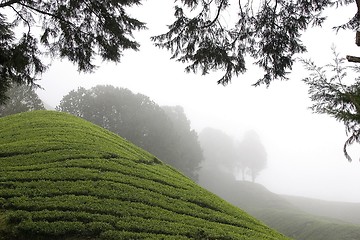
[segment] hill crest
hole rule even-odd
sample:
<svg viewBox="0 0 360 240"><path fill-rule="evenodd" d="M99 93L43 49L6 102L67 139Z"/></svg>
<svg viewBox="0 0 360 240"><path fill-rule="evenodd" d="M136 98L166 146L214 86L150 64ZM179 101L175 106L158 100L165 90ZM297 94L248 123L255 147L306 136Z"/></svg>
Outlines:
<svg viewBox="0 0 360 240"><path fill-rule="evenodd" d="M51 111L36 111L0 118L0 239L155 239L286 239L284 236L264 225L252 217L199 186L174 169L164 164L154 156L116 135L81 119L68 114Z"/></svg>

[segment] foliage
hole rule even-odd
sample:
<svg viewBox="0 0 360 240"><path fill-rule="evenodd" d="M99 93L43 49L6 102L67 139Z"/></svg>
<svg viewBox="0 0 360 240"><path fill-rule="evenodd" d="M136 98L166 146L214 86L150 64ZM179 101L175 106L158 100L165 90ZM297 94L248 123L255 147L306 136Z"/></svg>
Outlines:
<svg viewBox="0 0 360 240"><path fill-rule="evenodd" d="M196 131L191 129L190 122L185 114L184 109L180 106L170 107L172 106L163 106L162 108L170 119L173 125L174 133L176 141L176 148L172 150L179 152L176 157L181 158L177 160L174 159L174 166L178 169L183 169L186 174L193 179L197 179L198 175L197 173L200 168L199 166L204 158L202 150L200 144L198 140L198 135Z"/></svg>
<svg viewBox="0 0 360 240"><path fill-rule="evenodd" d="M199 140L204 152L204 163L200 172L201 178L206 186L206 182L210 182L214 175L221 176L222 181L219 180L219 184L224 181L231 181L238 177L239 169L242 174L243 180L246 180L246 175L250 175L253 182L258 175L259 172L265 168L267 159L265 149L260 140L256 132L250 131L245 134L243 141L239 142L235 141L232 137L219 130L210 128L205 128L199 135ZM227 177L224 175L229 175L233 177Z"/></svg>
<svg viewBox="0 0 360 240"><path fill-rule="evenodd" d="M294 62L294 54L307 51L300 39L302 32L312 26L320 26L326 18L321 15L325 8L353 3L356 0L314 1L280 1L276 0L255 2L251 1L239 1L237 6L227 0L210 1L182 0L175 7L175 21L169 25L169 32L151 38L157 46L170 49L178 61L191 63L185 70L196 72L199 68L204 75L211 70L224 70L225 74L218 82L226 85L233 76L246 71L245 59L247 55L255 59L255 63L265 70L265 75L254 84L269 83L275 79L285 79ZM146 28L144 23L128 14L127 9L141 4L141 0L112 1L52 1L48 0L34 1L9 0L0 2L0 45L1 59L0 103L6 98L5 93L11 83L32 84L47 68L41 57L46 56L65 58L78 65L79 71L91 71L95 68L93 58L98 55L104 60L119 62L123 51L127 49L139 50L139 44L131 37L134 31ZM359 25L357 15L347 23L337 27L357 29ZM232 9L237 11L237 20L232 22L225 17ZM15 37L15 32L20 33L19 37Z"/></svg>
<svg viewBox="0 0 360 240"><path fill-rule="evenodd" d="M42 102L36 93L33 88L25 85L15 85L8 90L7 95L9 97L3 105L0 104L0 117L6 116L12 114L29 111L38 110L45 110L44 106Z"/></svg>
<svg viewBox="0 0 360 240"><path fill-rule="evenodd" d="M316 66L315 63L309 60L302 60L305 67L310 71L310 75L304 79L304 82L309 85L309 94L313 104L311 108L315 113L327 114L333 117L337 120L344 123L346 128L346 133L349 137L345 142L343 150L348 161L353 161L347 151L347 147L355 142L360 143L360 78L356 76L353 82L348 75L352 70L357 75L360 71L360 66L345 66L345 59L339 57L334 48L333 47L334 59L334 63L321 67ZM329 72L333 74L329 78L328 76Z"/></svg>
<svg viewBox="0 0 360 240"><path fill-rule="evenodd" d="M162 160L178 169L188 176L195 180L197 179L196 173L200 163L203 159L199 143L197 141L197 133L190 130L190 125L182 108L178 107L174 109L170 107L163 109L145 95L132 93L130 90L111 86L97 86L89 90L80 87L77 91L72 91L63 98L56 110L64 111L83 118L89 121L105 128L125 138L140 147L152 153Z"/></svg>
<svg viewBox="0 0 360 240"><path fill-rule="evenodd" d="M0 218L5 220L0 230L0 239L154 239L196 239L200 234L208 239L286 239L285 237L262 224L239 209L201 188L192 181L170 167L155 160L153 155L139 148L113 133L69 114L52 111L35 111L8 116L0 119L0 128L2 132L0 139L1 154L0 159Z"/></svg>
<svg viewBox="0 0 360 240"><path fill-rule="evenodd" d="M302 32L312 26L321 26L325 18L322 14L326 7L345 5L356 2L354 0L318 1L280 1L276 0L264 1L244 1L232 2L228 0L207 1L189 0L181 0L179 5L175 7L175 20L169 27L169 32L151 38L157 46L170 50L177 61L189 63L185 70L195 72L199 69L202 74L206 74L211 70L224 70L224 74L218 82L224 85L231 81L232 77L246 71L246 57L249 56L253 58L256 64L264 70L264 76L254 84L256 85L264 84L269 85L274 79L285 79L295 60L294 55L306 51L306 47L302 43L300 39ZM357 14L350 23L337 27L357 29L359 25ZM237 14L235 22L225 17L237 9Z"/></svg>
<svg viewBox="0 0 360 240"><path fill-rule="evenodd" d="M252 130L245 133L243 140L239 142L236 148L239 160L238 161L237 167L241 170L243 179L245 178L246 171L250 175L253 182L254 182L259 173L266 167L267 159L267 154L265 148L261 142L259 136L256 132Z"/></svg>
<svg viewBox="0 0 360 240"><path fill-rule="evenodd" d="M211 128L205 128L200 132L199 136L199 140L204 153L204 158L205 158L203 166L207 168L215 169L218 171L222 171L228 174L232 175L235 171L237 159L236 154L234 147L234 142L232 138L228 135L220 130Z"/></svg>
<svg viewBox="0 0 360 240"><path fill-rule="evenodd" d="M97 54L104 60L119 62L124 49L138 50L139 44L132 39L132 33L136 30L145 29L145 24L127 14L126 8L141 4L141 0L134 0L120 1L116 0L98 1L67 1L63 0L53 1L32 1L11 0L0 3L0 74L0 104L5 98L5 93L12 83L33 85L36 80L46 69L46 65L41 58L47 56L65 58L78 65L79 71L91 72L95 67L93 63L94 58ZM21 33L19 38L15 37L15 33Z"/></svg>

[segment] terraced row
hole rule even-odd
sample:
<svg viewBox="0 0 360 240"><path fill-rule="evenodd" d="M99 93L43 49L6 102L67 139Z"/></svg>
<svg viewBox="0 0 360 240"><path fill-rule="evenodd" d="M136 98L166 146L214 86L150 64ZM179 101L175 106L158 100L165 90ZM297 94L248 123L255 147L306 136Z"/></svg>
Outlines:
<svg viewBox="0 0 360 240"><path fill-rule="evenodd" d="M158 239L286 239L283 236L265 226L250 216L203 189L174 169L164 164L155 157L114 134L80 119L63 113L42 111L11 116L0 119L0 239Z"/></svg>

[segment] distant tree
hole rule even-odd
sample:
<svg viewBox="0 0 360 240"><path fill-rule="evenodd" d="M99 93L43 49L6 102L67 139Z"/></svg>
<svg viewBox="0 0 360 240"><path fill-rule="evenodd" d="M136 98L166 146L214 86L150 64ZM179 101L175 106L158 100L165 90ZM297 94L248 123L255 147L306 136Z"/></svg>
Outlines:
<svg viewBox="0 0 360 240"><path fill-rule="evenodd" d="M121 136L156 155L159 155L159 150L156 146L156 144L167 146L169 142L165 137L172 127L171 123L162 109L147 96L140 94L133 94L130 90L122 88L116 88L109 85L105 86L99 85L88 90L84 88L80 88L76 91L72 91L64 97L56 108L57 110L67 112L85 119L109 130Z"/></svg>
<svg viewBox="0 0 360 240"><path fill-rule="evenodd" d="M170 50L172 54L172 59L189 64L185 69L188 73L200 71L204 76L213 70L220 70L225 72L217 82L226 85L234 77L247 71L246 62L249 58L264 71L264 75L253 84L255 85L268 84L277 79L286 79L295 61L295 55L307 51L300 38L305 30L313 26L321 26L326 18L323 14L327 8L352 4L355 15L346 23L340 23L335 29L350 29L356 32L360 27L360 0L281 1L277 0L259 1L237 1L222 0L212 1L183 0L176 1L174 22L168 25L168 31L152 38L156 46ZM133 39L133 31L147 28L144 23L128 14L129 8L142 4L141 0L68 1L64 0L2 0L0 4L0 104L7 99L6 93L12 83L36 86L35 81L47 68L41 56L65 58L77 65L79 71L90 72L96 67L93 62L95 56L99 56L104 60L119 62L125 49L139 50L139 43ZM236 14L236 20L226 18L233 10ZM331 99L327 99L329 107L333 103Z"/></svg>
<svg viewBox="0 0 360 240"><path fill-rule="evenodd" d="M324 14L327 8L351 5L353 10L352 16L348 16L350 20L346 22L340 22L332 29L336 31L347 29L356 32L356 45L360 47L360 0L356 0L282 1L277 0L255 1L233 1L225 0L211 1L183 0L175 8L175 19L168 27L168 31L152 38L156 46L169 50L172 54L171 58L186 64L186 72L200 72L203 76L213 71L222 71L223 73L218 81L219 84L227 85L233 78L247 71L247 63L252 62L263 70L263 75L254 81L254 86L269 85L276 80L287 80L298 55L308 50L301 40L302 34L308 29L315 26L321 27L327 16ZM350 162L352 160L346 150L348 145L360 140L360 121L354 121L353 116L337 115L337 119L345 123L345 127L350 135L344 146L344 154ZM316 111L333 116L340 105L337 98L323 97L321 102L329 107L327 111ZM328 84L316 82L316 89L328 89ZM351 92L359 94L360 90L360 84L353 84ZM347 56L348 61L360 63L360 57ZM328 17L336 17L336 14ZM311 99L315 96L311 93Z"/></svg>
<svg viewBox="0 0 360 240"><path fill-rule="evenodd" d="M196 144L195 139L196 133L190 132L190 128L187 122L180 122L187 118L179 107L171 114L168 110L169 117L162 108L145 95L132 93L130 90L122 88L116 88L112 86L97 86L88 90L81 88L64 96L56 110L67 112L83 118L107 129L123 137L131 142L155 155L163 161L173 166L181 171L188 176L196 180L196 173L201 157L197 151L196 146L190 144L186 145L185 141Z"/></svg>
<svg viewBox="0 0 360 240"><path fill-rule="evenodd" d="M202 130L199 134L199 140L202 150L203 150L204 160L201 164L201 168L199 171L199 184L203 187L223 197L224 197L223 193L228 192L228 186L235 182L236 178L235 173L237 157L233 145L233 141L232 137L220 130L208 127Z"/></svg>
<svg viewBox="0 0 360 240"><path fill-rule="evenodd" d="M245 135L243 139L239 144L237 148L238 156L239 158L238 165L242 172L243 179L245 179L245 175L247 170L253 182L254 182L259 173L266 167L267 161L267 154L265 148L261 142L259 137L257 133L253 131L248 131Z"/></svg>
<svg viewBox="0 0 360 240"><path fill-rule="evenodd" d="M229 182L230 177L234 179L238 177L239 171L242 175L244 181L249 174L253 182L261 171L266 167L267 157L265 149L261 142L259 137L253 130L246 133L242 141L237 142L230 136L220 130L211 128L205 128L199 135L199 139L204 155L204 160L200 174L200 179L205 177L210 178L216 176L222 176L223 179L226 174ZM206 182L208 180L202 179Z"/></svg>
<svg viewBox="0 0 360 240"><path fill-rule="evenodd" d="M191 129L190 122L187 117L182 106L162 106L165 112L172 122L174 127L174 132L177 142L175 151L177 151L178 155L181 159L174 162L175 166L179 169L183 169L185 173L193 179L198 179L198 172L200 165L204 158L202 150L198 139L198 135L196 131Z"/></svg>
<svg viewBox="0 0 360 240"><path fill-rule="evenodd" d="M203 152L205 160L202 166L204 170L208 169L208 170L225 173L234 177L235 169L237 165L236 161L238 160L235 151L233 138L228 135L222 131L217 129L210 128L206 128L201 131L199 135L199 139Z"/></svg>
<svg viewBox="0 0 360 240"><path fill-rule="evenodd" d="M43 103L34 90L34 89L29 86L23 85L15 85L8 90L6 94L9 98L2 104L0 104L0 118L5 116L17 113L30 111L37 110L45 110Z"/></svg>

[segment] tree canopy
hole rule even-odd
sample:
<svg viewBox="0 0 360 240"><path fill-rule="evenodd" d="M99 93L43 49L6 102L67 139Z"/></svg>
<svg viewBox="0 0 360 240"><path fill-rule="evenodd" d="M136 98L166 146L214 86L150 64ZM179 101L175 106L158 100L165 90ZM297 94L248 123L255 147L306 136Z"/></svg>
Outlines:
<svg viewBox="0 0 360 240"><path fill-rule="evenodd" d="M168 25L167 32L151 38L155 45L172 52L172 58L187 64L186 71L207 74L212 70L219 70L225 72L218 82L225 85L231 81L233 77L245 72L248 63L252 61L262 69L265 74L259 79L254 81L254 85L268 84L277 79L287 79L298 54L306 51L306 47L301 40L302 33L310 27L322 25L326 18L323 13L326 8L352 4L354 8L354 17L348 22L333 27L337 30L342 29L358 30L360 26L360 0L295 0L241 1L217 0L213 1L179 0L175 2L175 21ZM125 49L138 50L140 45L133 37L134 31L145 29L147 24L128 14L130 8L141 4L142 0L87 0L83 1L71 0L0 0L0 104L5 103L7 91L13 83L36 86L36 81L48 67L43 58L45 55L54 58L65 58L77 65L79 71L90 72L95 69L94 60L97 55L104 61L119 62ZM236 14L234 19L227 19L228 12ZM356 120L357 130L360 122ZM328 99L330 105L333 99Z"/></svg>
<svg viewBox="0 0 360 240"><path fill-rule="evenodd" d="M236 147L238 160L238 168L241 170L243 179L245 179L246 174L250 175L252 181L255 182L256 178L263 169L265 169L267 162L267 154L265 148L260 139L259 135L253 130L252 130L245 133L243 140L238 143Z"/></svg>
<svg viewBox="0 0 360 240"><path fill-rule="evenodd" d="M0 118L5 116L22 112L37 110L44 110L44 104L34 90L34 89L29 86L25 85L16 85L7 90L7 94L9 97L3 105L0 105Z"/></svg>
<svg viewBox="0 0 360 240"><path fill-rule="evenodd" d="M203 75L212 70L224 70L225 74L218 82L224 85L231 81L232 77L246 71L246 56L251 56L264 71L264 76L254 84L268 84L275 79L285 79L294 62L294 54L307 51L300 39L301 34L310 26L321 26L326 17L322 15L325 8L355 3L355 0L287 1L278 0L260 1L245 1L231 2L227 0L206 1L190 0L176 1L175 12L175 21L169 25L169 32L151 38L157 46L168 49L173 53L172 57L181 62L189 63L185 70L195 72L199 69ZM79 71L92 71L96 67L92 61L98 55L104 60L119 62L125 49L139 50L139 43L132 37L134 31L146 28L146 24L128 14L129 8L141 4L142 0L107 0L103 1L93 0L80 1L54 0L27 1L21 0L2 0L0 6L0 104L6 99L6 91L13 82L33 85L47 67L43 60L43 56L66 58L78 66ZM350 22L338 27L357 29L360 14L356 14ZM237 13L236 20L227 22L222 15L231 11Z"/></svg>
<svg viewBox="0 0 360 240"><path fill-rule="evenodd" d="M200 132L199 139L202 149L203 149L204 159L201 170L199 173L200 180L206 183L208 181L215 176L222 178L226 175L226 178L234 180L242 175L242 180L245 181L248 175L253 182L262 170L266 167L267 159L267 154L258 134L254 130L246 132L242 141L235 141L232 137L218 129L206 128Z"/></svg>
<svg viewBox="0 0 360 240"><path fill-rule="evenodd" d="M99 85L88 90L83 88L68 93L61 101L59 105L56 109L60 111L64 111L83 118L93 123L103 127L117 134L131 142L155 155L160 159L178 169L188 176L195 180L197 179L197 172L201 161L203 160L202 153L197 137L197 133L190 129L190 123L187 118L182 107L166 107L162 108L148 97L142 94L134 94L129 89L121 88L116 88L112 86L103 86Z"/></svg>
<svg viewBox="0 0 360 240"><path fill-rule="evenodd" d="M313 104L311 108L315 113L327 114L344 123L347 135L350 137L345 141L343 149L344 154L349 161L353 161L347 150L348 146L356 142L360 144L360 77L357 76L360 72L360 66L350 66L345 64L346 62L345 58L341 58L333 47L334 59L333 63L322 66L318 66L310 60L302 60L305 66L310 73L308 77L304 79L304 82L309 85L309 94ZM355 73L355 79L351 77L351 73Z"/></svg>
<svg viewBox="0 0 360 240"><path fill-rule="evenodd" d="M173 164L172 165L181 170L193 179L198 180L198 171L199 171L201 162L204 160L203 152L200 145L197 132L195 130L191 129L190 122L185 113L183 107L179 106L162 106L162 108L171 121L173 126L174 135L174 140L176 143L176 147L171 150L178 152L172 159Z"/></svg>
<svg viewBox="0 0 360 240"><path fill-rule="evenodd" d="M338 0L334 1L328 0L306 1L302 0L290 1L277 0L259 1L240 1L218 0L214 1L180 0L182 4L175 7L175 15L176 19L169 27L169 32L151 38L157 46L171 50L173 58L181 62L189 63L185 70L194 72L201 71L202 74L207 74L211 70L221 70L225 72L218 83L225 84L229 83L234 75L238 75L246 71L246 56L253 58L254 63L264 70L264 76L254 83L256 85L264 84L269 85L274 79L287 79L287 75L291 69L295 60L295 54L306 52L306 47L300 39L303 32L311 26L321 26L326 17L321 14L328 7L347 5L355 2L355 0ZM342 24L336 28L347 28L358 29L360 14L356 14L350 22ZM236 20L224 19L224 15L236 10Z"/></svg>
<svg viewBox="0 0 360 240"><path fill-rule="evenodd" d="M0 104L6 99L6 91L12 83L34 85L39 76L45 71L47 67L43 60L43 56L66 58L78 66L78 70L88 72L94 70L95 66L93 62L95 56L99 56L104 60L119 62L124 49L138 50L140 44L132 38L133 31L145 28L145 23L129 16L125 8L140 4L142 0L108 0L104 1L50 0L27 1L21 0L2 0L0 4Z"/></svg>

